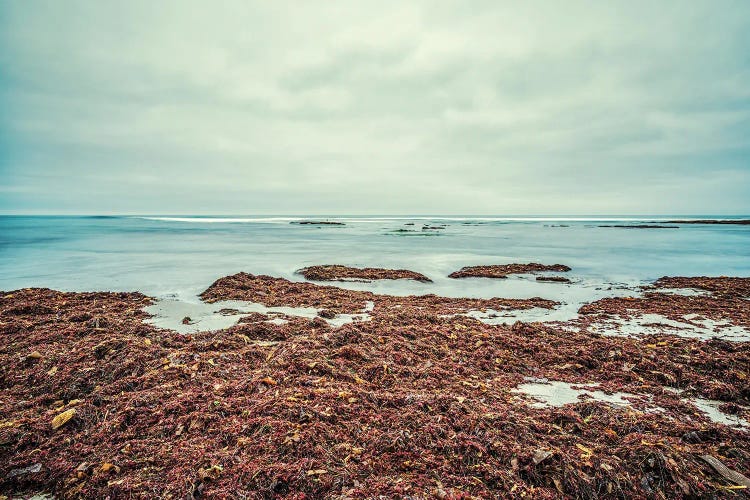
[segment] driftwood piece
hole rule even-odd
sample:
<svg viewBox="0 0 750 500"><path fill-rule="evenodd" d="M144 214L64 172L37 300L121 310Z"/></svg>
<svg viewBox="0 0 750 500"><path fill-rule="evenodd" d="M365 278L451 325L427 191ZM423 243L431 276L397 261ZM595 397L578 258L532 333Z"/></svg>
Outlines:
<svg viewBox="0 0 750 500"><path fill-rule="evenodd" d="M718 459L710 455L702 455L700 458L710 465L724 478L738 485L750 488L750 479L742 474L727 467Z"/></svg>

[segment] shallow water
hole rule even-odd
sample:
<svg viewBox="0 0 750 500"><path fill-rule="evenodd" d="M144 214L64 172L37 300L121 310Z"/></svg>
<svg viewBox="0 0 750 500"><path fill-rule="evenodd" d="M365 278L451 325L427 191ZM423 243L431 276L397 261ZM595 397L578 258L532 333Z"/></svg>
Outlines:
<svg viewBox="0 0 750 500"><path fill-rule="evenodd" d="M611 293L618 293L664 275L719 275L750 276L750 226L683 225L678 229L629 229L597 227L603 224L631 224L658 218L504 218L472 217L334 218L345 226L318 226L291 224L298 217L26 217L2 216L0 220L0 290L37 286L66 290L138 290L153 296L192 298L219 277L241 271L302 280L294 271L307 265L334 263L359 266L408 268L428 275L435 283L420 283L401 280L370 283L344 283L339 286L400 295L432 293L449 296L488 297L525 297L538 296L576 304ZM532 262L569 264L574 270L564 274L575 282L570 284L536 282L532 277L514 277L504 280L476 279L453 280L446 275L466 265ZM422 230L423 225L446 227L438 230Z"/></svg>
<svg viewBox="0 0 750 500"><path fill-rule="evenodd" d="M530 379L526 383L520 385L513 391L528 396L534 401L530 405L535 408L556 407L576 403L589 399L606 403L616 407L631 407L636 400L644 404L646 412L663 412L664 409L651 403L651 397L647 395L639 395L621 392L609 394L597 389L598 383L582 384L571 384L566 382L541 379ZM743 429L750 429L750 422L738 416L727 414L718 409L722 402L698 398L683 398L682 401L695 406L697 410L712 422ZM671 390L677 394L682 392Z"/></svg>
<svg viewBox="0 0 750 500"><path fill-rule="evenodd" d="M681 225L679 229L624 229L600 225L635 224L659 218L609 217L605 218L377 217L331 217L345 225L297 225L298 217L26 217L0 216L0 291L32 286L74 291L105 290L140 291L163 300L155 308L158 325L186 333L225 328L240 318L218 314L212 306L202 304L196 296L218 278L241 271L302 280L294 271L313 264L334 264L410 269L428 275L434 283L422 283L408 280L334 283L345 288L397 295L432 294L454 297L544 297L562 303L552 310L538 308L521 311L473 311L468 314L490 324L520 321L566 321L575 318L582 304L609 296L638 295L640 286L664 275L719 275L750 276L750 226L718 225ZM569 264L573 271L564 274L572 283L537 282L534 275L517 275L504 279L450 279L446 275L467 265L515 263ZM750 340L748 332L723 325L700 325L684 331L703 339L719 336L733 340ZM600 333L634 335L650 333L645 321L635 320L628 323L603 325ZM329 322L334 326L368 318L340 315ZM182 325L185 315L195 319L193 324ZM674 293L702 293L690 290L670 290ZM244 306L247 313L262 305Z"/></svg>
<svg viewBox="0 0 750 500"><path fill-rule="evenodd" d="M279 316L288 316L312 319L318 315L319 309L308 307L267 307L263 304L247 301L230 300L206 303L199 300L175 299L164 298L143 309L152 316L144 321L157 327L176 331L185 334L226 329L238 323L241 318L251 313L260 313L268 316L268 323L281 324L287 321ZM328 324L334 327L339 327L357 321L367 321L371 318L367 313L373 310L373 302L368 302L361 313L355 314L338 314L329 319L323 318Z"/></svg>
<svg viewBox="0 0 750 500"><path fill-rule="evenodd" d="M598 384L576 385L558 381L532 381L519 385L516 391L530 396L535 400L530 406L540 408L551 406L561 406L581 402L583 397L591 398L597 401L605 402L614 406L624 407L632 404L627 398L637 398L633 394L618 392L610 394L594 389Z"/></svg>
<svg viewBox="0 0 750 500"><path fill-rule="evenodd" d="M717 321L705 318L701 319L694 315L684 316L685 321L676 321L659 314L645 314L630 318L614 317L591 325L587 330L609 336L639 336L666 333L670 333L680 336L705 340L714 339L721 339L729 341L744 342L750 341L750 330L741 326L733 325L726 321Z"/></svg>

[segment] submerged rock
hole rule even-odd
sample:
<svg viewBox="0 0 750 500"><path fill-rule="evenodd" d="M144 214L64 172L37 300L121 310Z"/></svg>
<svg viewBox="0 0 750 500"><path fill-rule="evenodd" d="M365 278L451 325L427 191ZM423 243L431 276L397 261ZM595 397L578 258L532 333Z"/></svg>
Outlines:
<svg viewBox="0 0 750 500"><path fill-rule="evenodd" d="M695 220L673 220L667 221L667 223L678 224L716 224L720 225L724 224L729 225L750 225L750 219L729 219L719 220L697 219Z"/></svg>
<svg viewBox="0 0 750 500"><path fill-rule="evenodd" d="M666 225L644 224L631 224L629 225L600 225L597 227L606 228L615 228L638 229L654 229L675 228L679 228L679 226L671 225Z"/></svg>
<svg viewBox="0 0 750 500"><path fill-rule="evenodd" d="M571 283L571 280L568 278L560 276L537 276L535 281L548 282Z"/></svg>
<svg viewBox="0 0 750 500"><path fill-rule="evenodd" d="M331 221L315 221L304 220L300 221L293 221L289 224L306 225L320 225L341 226L345 226L346 224L341 222Z"/></svg>

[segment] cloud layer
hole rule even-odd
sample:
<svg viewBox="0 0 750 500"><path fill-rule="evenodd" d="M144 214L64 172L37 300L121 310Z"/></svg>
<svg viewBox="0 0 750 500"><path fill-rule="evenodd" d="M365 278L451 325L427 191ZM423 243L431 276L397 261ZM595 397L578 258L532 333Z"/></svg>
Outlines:
<svg viewBox="0 0 750 500"><path fill-rule="evenodd" d="M0 2L0 211L59 213L431 213L435 214L750 213L750 3L745 1L583 2L219 2L218 7L207 2Z"/></svg>

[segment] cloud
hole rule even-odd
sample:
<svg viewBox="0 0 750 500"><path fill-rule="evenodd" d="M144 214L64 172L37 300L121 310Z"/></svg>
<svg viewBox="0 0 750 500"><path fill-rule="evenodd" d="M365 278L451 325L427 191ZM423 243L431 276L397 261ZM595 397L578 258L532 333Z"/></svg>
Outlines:
<svg viewBox="0 0 750 500"><path fill-rule="evenodd" d="M222 2L219 7L202 2L34 2L0 2L0 126L0 211L72 213L530 213L750 213L750 13L750 6L743 1L647 2L355 2Z"/></svg>

